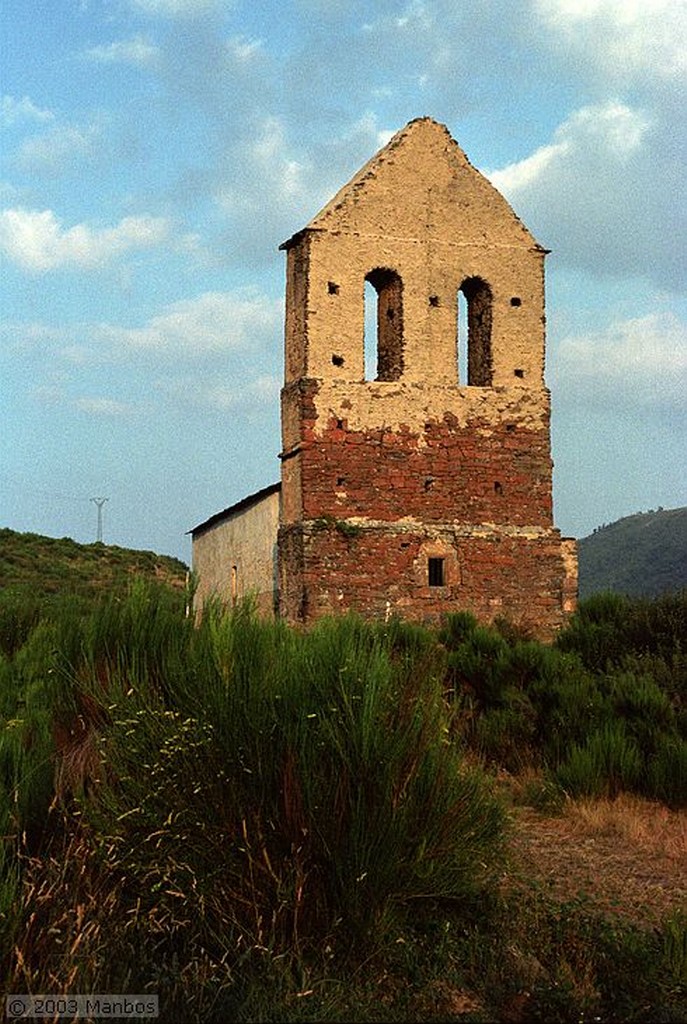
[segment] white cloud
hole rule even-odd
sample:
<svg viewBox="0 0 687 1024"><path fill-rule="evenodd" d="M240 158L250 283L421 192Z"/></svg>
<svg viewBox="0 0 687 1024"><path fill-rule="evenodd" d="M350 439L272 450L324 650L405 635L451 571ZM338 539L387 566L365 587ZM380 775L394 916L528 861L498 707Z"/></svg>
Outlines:
<svg viewBox="0 0 687 1024"><path fill-rule="evenodd" d="M268 114L249 126L244 135L234 140L224 162L213 171L215 203L228 222L230 250L224 240L224 253L233 251L236 257L243 261L272 256L278 244L304 226L341 186L374 152L388 141L394 131L383 129L374 113L366 112L354 121L343 125L338 133L323 141L296 144L293 140L293 132L286 118Z"/></svg>
<svg viewBox="0 0 687 1024"><path fill-rule="evenodd" d="M147 14L172 17L181 17L198 16L223 7L232 7L234 3L229 3L225 0L130 0L133 7Z"/></svg>
<svg viewBox="0 0 687 1024"><path fill-rule="evenodd" d="M283 316L283 300L269 297L253 286L228 292L209 292L171 304L140 326L128 327L111 323L83 323L70 326L53 326L37 322L5 323L1 329L9 347L25 353L31 350L42 353L56 352L69 363L82 365L125 360L129 363L136 357L153 356L156 366L161 358L193 360L231 352L255 354L267 346L279 351ZM187 379L184 386L191 387Z"/></svg>
<svg viewBox="0 0 687 1024"><path fill-rule="evenodd" d="M106 45L100 45L89 49L84 53L87 58L97 63L108 64L123 63L141 66L150 66L156 63L159 53L158 48L140 35L127 40L119 40Z"/></svg>
<svg viewBox="0 0 687 1024"><path fill-rule="evenodd" d="M232 153L230 174L217 188L216 199L223 212L231 216L241 213L262 214L275 205L283 210L286 203L297 203L308 194L307 174L310 169L303 160L296 159L289 153L284 124L277 117L266 117L242 144L239 151Z"/></svg>
<svg viewBox="0 0 687 1024"><path fill-rule="evenodd" d="M433 26L435 22L429 6L421 0L411 0L406 5L402 12L394 17L393 21L397 28L413 33L419 30L425 30Z"/></svg>
<svg viewBox="0 0 687 1024"><path fill-rule="evenodd" d="M251 380L247 372L244 379L230 383L223 379L197 380L192 381L175 379L171 380L159 380L156 385L158 390L179 402L223 411L240 409L244 413L256 412L264 414L265 409L273 410L278 407L281 382L277 377L263 374Z"/></svg>
<svg viewBox="0 0 687 1024"><path fill-rule="evenodd" d="M561 140L538 148L534 153L524 159L508 165L500 170L488 172L488 176L497 189L514 197L519 192L535 184L539 179L545 175L550 165L554 163L557 157L563 157L570 151L570 141L566 139Z"/></svg>
<svg viewBox="0 0 687 1024"><path fill-rule="evenodd" d="M557 346L555 358L555 384L562 397L570 391L592 403L601 402L605 406L622 405L663 406L675 404L683 405L687 387L687 325L672 313L654 313L646 316L617 322L601 331L566 337Z"/></svg>
<svg viewBox="0 0 687 1024"><path fill-rule="evenodd" d="M561 261L601 275L640 275L665 287L681 288L684 282L684 263L673 239L679 237L685 216L679 183L680 170L674 154L673 127L660 121L659 116L615 100L578 109L555 130L552 140L522 160L488 174L491 181L508 198L538 239L553 250Z"/></svg>
<svg viewBox="0 0 687 1024"><path fill-rule="evenodd" d="M538 149L528 157L489 174L490 179L497 188L512 195L531 187L538 187L553 173L568 160L578 161L589 146L593 146L597 153L601 151L605 157L616 161L630 154L640 146L650 123L645 114L617 101L611 101L604 105L585 107L576 112L555 130L553 142Z"/></svg>
<svg viewBox="0 0 687 1024"><path fill-rule="evenodd" d="M535 11L555 34L571 56L582 58L587 65L594 65L615 80L637 78L648 75L657 79L675 79L683 77L687 71L687 49L684 44L687 33L687 8L681 0L533 0Z"/></svg>
<svg viewBox="0 0 687 1024"><path fill-rule="evenodd" d="M101 267L124 252L157 246L169 236L169 223L163 218L147 216L127 217L111 228L94 228L84 223L65 229L52 210L37 211L20 208L0 210L0 250L23 269L39 273L72 266L90 269Z"/></svg>
<svg viewBox="0 0 687 1024"><path fill-rule="evenodd" d="M264 48L262 40L240 36L236 36L227 41L227 51L230 57L234 58L240 62L249 62L262 53Z"/></svg>
<svg viewBox="0 0 687 1024"><path fill-rule="evenodd" d="M54 116L51 110L38 108L28 96L18 99L10 95L3 95L0 100L0 128L10 128L25 121L34 121L45 122L53 120Z"/></svg>
<svg viewBox="0 0 687 1024"><path fill-rule="evenodd" d="M216 352L257 347L279 330L282 313L281 301L271 300L252 287L228 292L209 292L192 299L185 299L171 305L163 312L153 317L143 327L131 328L109 325L99 325L97 331L98 339L115 349L151 351L189 358Z"/></svg>
<svg viewBox="0 0 687 1024"><path fill-rule="evenodd" d="M101 147L101 127L97 123L85 126L71 125L59 125L44 133L24 140L18 150L16 159L20 167L26 171L47 174L60 174L67 165L71 164L76 160L91 159L97 156Z"/></svg>
<svg viewBox="0 0 687 1024"><path fill-rule="evenodd" d="M89 414L99 416L120 416L125 414L130 411L130 406L124 403L113 399L102 397L85 397L74 400L74 404L77 409Z"/></svg>
<svg viewBox="0 0 687 1024"><path fill-rule="evenodd" d="M0 179L0 203L5 203L16 202L19 194L19 190L15 185L8 181Z"/></svg>

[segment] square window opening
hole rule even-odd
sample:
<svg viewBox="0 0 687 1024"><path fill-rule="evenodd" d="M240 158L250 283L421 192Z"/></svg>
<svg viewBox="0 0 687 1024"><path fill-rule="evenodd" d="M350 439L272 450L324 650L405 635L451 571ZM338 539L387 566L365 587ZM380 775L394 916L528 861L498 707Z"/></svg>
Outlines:
<svg viewBox="0 0 687 1024"><path fill-rule="evenodd" d="M430 557L428 560L428 583L430 587L441 587L445 586L445 559L438 557Z"/></svg>

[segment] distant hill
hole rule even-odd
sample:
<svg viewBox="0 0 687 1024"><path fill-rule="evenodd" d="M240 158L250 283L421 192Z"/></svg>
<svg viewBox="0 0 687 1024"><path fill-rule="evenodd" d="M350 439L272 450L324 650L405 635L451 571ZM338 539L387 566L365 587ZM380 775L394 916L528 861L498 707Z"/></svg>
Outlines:
<svg viewBox="0 0 687 1024"><path fill-rule="evenodd" d="M579 541L579 563L580 599L604 590L635 596L654 597L666 592L687 587L687 508L638 513L599 528L591 535Z"/></svg>
<svg viewBox="0 0 687 1024"><path fill-rule="evenodd" d="M28 593L39 600L68 592L89 598L108 590L126 589L127 585L136 578L158 581L180 589L185 586L187 567L181 560L151 552L127 549L100 543L80 544L68 538L56 539L30 533L21 533L0 527L0 591Z"/></svg>

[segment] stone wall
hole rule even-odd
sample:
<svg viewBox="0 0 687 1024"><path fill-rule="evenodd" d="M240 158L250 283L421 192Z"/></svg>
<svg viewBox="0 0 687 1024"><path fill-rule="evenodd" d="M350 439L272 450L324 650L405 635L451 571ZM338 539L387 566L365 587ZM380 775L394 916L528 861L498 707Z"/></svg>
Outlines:
<svg viewBox="0 0 687 1024"><path fill-rule="evenodd" d="M284 522L327 516L395 520L409 516L425 522L493 523L548 528L552 525L552 464L550 459L547 392L535 395L524 389L489 389L488 394L475 395L475 389L370 384L327 387L316 381L304 380L284 389L285 418L300 425L299 441L284 460L285 474L297 476L300 499L296 507L285 507Z"/></svg>
<svg viewBox="0 0 687 1024"><path fill-rule="evenodd" d="M354 524L349 521L325 519L280 528L279 536L283 585L281 600L282 613L291 621L311 622L319 616L354 610L368 617L383 618L393 614L425 622L437 621L446 612L468 610L487 623L498 617L507 618L543 640L552 639L564 618L564 599L571 582L561 555L562 542L557 531L539 532L512 528L438 527L432 529L414 520L391 524L370 522ZM440 559L444 566L444 583L440 586L429 585L428 559Z"/></svg>
<svg viewBox="0 0 687 1024"><path fill-rule="evenodd" d="M261 614L273 615L276 607L277 571L277 556L276 545L280 507L280 492L272 487L269 493L252 501L245 501L193 530L193 570L198 582L195 604L200 611L207 600L214 597L229 605L249 595L255 599Z"/></svg>

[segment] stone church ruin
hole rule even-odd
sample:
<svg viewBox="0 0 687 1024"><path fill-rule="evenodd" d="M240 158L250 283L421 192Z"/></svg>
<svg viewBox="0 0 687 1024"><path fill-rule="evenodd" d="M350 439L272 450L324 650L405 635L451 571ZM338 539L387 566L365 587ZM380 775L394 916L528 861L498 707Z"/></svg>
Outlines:
<svg viewBox="0 0 687 1024"><path fill-rule="evenodd" d="M281 481L209 518L191 531L200 605L213 593L228 603L252 592L262 609L298 624L353 609L365 616L435 620L448 611L471 610L482 622L503 616L543 638L551 637L576 605L576 541L562 538L553 523L549 393L544 382L545 328L544 267L545 253L502 196L470 163L444 126L424 117L409 123L300 231L283 244L287 259L284 385L281 400ZM376 369L365 369L366 316L374 316L376 355Z"/></svg>

